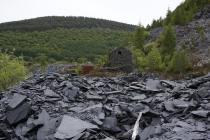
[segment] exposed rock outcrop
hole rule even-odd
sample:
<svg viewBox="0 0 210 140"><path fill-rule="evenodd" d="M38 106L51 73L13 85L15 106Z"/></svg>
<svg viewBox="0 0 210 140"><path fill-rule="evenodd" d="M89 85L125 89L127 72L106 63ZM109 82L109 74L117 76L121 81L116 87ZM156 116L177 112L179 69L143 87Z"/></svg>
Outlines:
<svg viewBox="0 0 210 140"><path fill-rule="evenodd" d="M188 48L192 51L194 59L197 59L198 62L197 65L203 65L209 63L210 63L210 4L203 9L197 13L195 15L193 20L186 25L184 26L173 26L174 31L176 35L177 43L177 48L181 48L184 47ZM154 28L150 33L150 40L154 40L162 31L163 33L163 28Z"/></svg>

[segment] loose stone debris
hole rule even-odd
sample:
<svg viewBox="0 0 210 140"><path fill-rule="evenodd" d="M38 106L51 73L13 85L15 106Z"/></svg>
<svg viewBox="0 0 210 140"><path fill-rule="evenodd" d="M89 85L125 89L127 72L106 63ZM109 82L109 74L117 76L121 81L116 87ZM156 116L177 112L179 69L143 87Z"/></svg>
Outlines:
<svg viewBox="0 0 210 140"><path fill-rule="evenodd" d="M15 140L19 139L24 140L55 140L59 139L84 140L176 140L199 140L210 139L210 74L195 79L187 80L173 81L163 80L148 76L144 76L137 74L129 74L128 76L108 78L104 78L80 76L73 74L62 75L57 73L34 75L20 84L5 91L0 94L0 140Z"/></svg>

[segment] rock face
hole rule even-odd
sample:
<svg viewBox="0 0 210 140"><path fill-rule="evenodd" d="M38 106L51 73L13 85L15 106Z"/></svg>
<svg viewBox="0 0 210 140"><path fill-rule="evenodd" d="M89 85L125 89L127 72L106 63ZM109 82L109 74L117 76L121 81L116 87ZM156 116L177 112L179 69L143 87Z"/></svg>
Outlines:
<svg viewBox="0 0 210 140"><path fill-rule="evenodd" d="M132 72L133 68L132 67L132 54L128 49L120 47L121 48L117 48L112 51L109 55L108 62L107 66L112 67L119 67L120 69L121 70L127 72Z"/></svg>
<svg viewBox="0 0 210 140"><path fill-rule="evenodd" d="M210 25L209 27L210 19L210 5L208 5L208 6L197 13L195 15L194 19L186 25L184 26L174 26L173 28L176 35L176 39L177 47L178 48L186 47L190 49L190 50L194 50L191 58L193 58L193 61L197 63L196 65L199 66L206 65L204 64L210 63ZM163 28L154 28L150 33L150 40L152 40L156 39L158 35L162 32L163 32Z"/></svg>
<svg viewBox="0 0 210 140"><path fill-rule="evenodd" d="M0 100L0 140L6 140L10 139L15 140L19 139L24 140L54 140L58 139L87 140L127 140L131 139L152 140L173 140L177 139L192 140L210 139L210 105L209 101L210 97L210 74L195 79L175 81L162 80L148 76L141 76L136 74L132 74L122 77L105 78L89 77L85 77L68 74L62 75L56 73L52 74L44 74L29 78L20 84L6 91L1 93Z"/></svg>

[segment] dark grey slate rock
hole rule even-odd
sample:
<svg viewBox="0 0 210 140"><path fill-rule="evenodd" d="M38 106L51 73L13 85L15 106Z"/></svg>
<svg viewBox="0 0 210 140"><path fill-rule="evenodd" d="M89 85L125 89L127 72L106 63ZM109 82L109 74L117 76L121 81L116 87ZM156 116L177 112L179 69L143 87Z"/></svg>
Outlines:
<svg viewBox="0 0 210 140"><path fill-rule="evenodd" d="M206 123L204 122L196 121L195 126L195 131L198 132L203 132L201 133L205 132L207 128L206 127Z"/></svg>
<svg viewBox="0 0 210 140"><path fill-rule="evenodd" d="M204 87L203 87L199 89L197 93L201 98L204 98L210 95L208 94L210 93L208 88Z"/></svg>
<svg viewBox="0 0 210 140"><path fill-rule="evenodd" d="M99 110L99 113L102 113L102 109L103 105L104 104L101 103L91 106L88 107L78 112L80 112L80 113L94 110Z"/></svg>
<svg viewBox="0 0 210 140"><path fill-rule="evenodd" d="M174 108L175 107L181 109L183 109L189 107L190 103L186 101L176 99L176 100L173 101Z"/></svg>
<svg viewBox="0 0 210 140"><path fill-rule="evenodd" d="M86 95L86 98L89 100L96 100L100 101L103 100L103 97L95 95L91 95L90 94Z"/></svg>
<svg viewBox="0 0 210 140"><path fill-rule="evenodd" d="M35 119L33 123L36 125L43 125L48 121L50 120L50 116L49 115L46 111L47 110L42 110L42 112L38 115L38 119L36 121Z"/></svg>
<svg viewBox="0 0 210 140"><path fill-rule="evenodd" d="M97 117L101 120L104 120L105 118L105 113L104 112L100 112L99 116Z"/></svg>
<svg viewBox="0 0 210 140"><path fill-rule="evenodd" d="M160 92L161 91L161 87L160 80L158 80L148 79L146 82L146 90L148 90L154 92Z"/></svg>
<svg viewBox="0 0 210 140"><path fill-rule="evenodd" d="M174 108L174 106L173 101L165 101L164 104L165 109L170 112L173 112L177 110Z"/></svg>
<svg viewBox="0 0 210 140"><path fill-rule="evenodd" d="M48 97L55 98L59 98L60 96L53 91L49 89L47 89L44 91L44 95Z"/></svg>
<svg viewBox="0 0 210 140"><path fill-rule="evenodd" d="M95 124L99 126L100 126L104 123L97 118L95 118L92 120L93 124Z"/></svg>
<svg viewBox="0 0 210 140"><path fill-rule="evenodd" d="M0 140L7 140L11 139L10 135L7 133L9 132L7 132L1 128L0 129Z"/></svg>
<svg viewBox="0 0 210 140"><path fill-rule="evenodd" d="M193 129L193 126L187 123L188 122L181 121L179 121L175 123L176 126L185 128L189 129Z"/></svg>
<svg viewBox="0 0 210 140"><path fill-rule="evenodd" d="M52 139L54 138L54 133L55 133L58 126L59 126L60 122L61 119L59 118L54 118L52 119L51 119L45 122L43 127L40 128L37 133L37 140L45 140L49 138L53 138Z"/></svg>
<svg viewBox="0 0 210 140"><path fill-rule="evenodd" d="M123 94L123 92L119 90L120 91L112 91L106 92L103 94L107 95L110 95Z"/></svg>
<svg viewBox="0 0 210 140"><path fill-rule="evenodd" d="M161 85L172 89L176 87L177 86L175 82L166 80L161 80L160 83Z"/></svg>
<svg viewBox="0 0 210 140"><path fill-rule="evenodd" d="M75 87L71 89L66 88L63 90L64 94L68 99L70 101L75 101L75 100L79 93L79 89Z"/></svg>
<svg viewBox="0 0 210 140"><path fill-rule="evenodd" d="M112 116L113 117L107 117L105 118L102 126L104 130L113 132L113 133L117 132L121 131L120 130L117 124L118 122L116 117Z"/></svg>
<svg viewBox="0 0 210 140"><path fill-rule="evenodd" d="M70 116L64 115L60 125L57 129L55 134L54 137L58 139L67 139L72 138L83 132L86 129L95 129L99 128L97 126L87 122L83 121L79 119L74 118Z"/></svg>
<svg viewBox="0 0 210 140"><path fill-rule="evenodd" d="M129 98L133 101L143 100L147 98L146 97L145 94L140 94L142 95L133 96L135 97L131 97Z"/></svg>
<svg viewBox="0 0 210 140"><path fill-rule="evenodd" d="M204 105L204 107L206 110L210 110L210 103L208 103Z"/></svg>
<svg viewBox="0 0 210 140"><path fill-rule="evenodd" d="M35 131L33 132L37 131L35 130L37 127L37 126L33 124L33 120L34 119L30 118L25 122L27 123L21 123L16 126L15 131L16 135L20 137L18 138L25 139L29 134L30 136L30 131L31 133L34 129Z"/></svg>
<svg viewBox="0 0 210 140"><path fill-rule="evenodd" d="M192 111L191 113L196 116L205 117L205 118L209 115L209 111L202 110L198 110L196 111Z"/></svg>
<svg viewBox="0 0 210 140"><path fill-rule="evenodd" d="M9 105L9 108L13 109L17 107L19 105L24 102L24 101L27 97L23 95L15 93L12 98L9 102L8 107Z"/></svg>
<svg viewBox="0 0 210 140"><path fill-rule="evenodd" d="M31 106L27 103L25 103L21 105L15 109L7 111L6 113L6 117L9 123L9 124L13 125L18 123L22 121L23 120L27 119L27 118L31 111Z"/></svg>
<svg viewBox="0 0 210 140"><path fill-rule="evenodd" d="M156 132L155 127L156 126L149 126L145 128L139 135L140 135L140 139L142 140L146 140L150 138L154 135L155 135Z"/></svg>

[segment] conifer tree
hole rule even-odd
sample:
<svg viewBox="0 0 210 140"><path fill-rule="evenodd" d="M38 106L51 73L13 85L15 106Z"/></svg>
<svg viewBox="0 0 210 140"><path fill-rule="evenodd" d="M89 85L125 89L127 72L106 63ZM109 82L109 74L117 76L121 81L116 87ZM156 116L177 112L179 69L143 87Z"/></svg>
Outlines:
<svg viewBox="0 0 210 140"><path fill-rule="evenodd" d="M172 55L175 50L176 44L176 38L175 33L174 33L171 25L169 25L165 27L163 34L163 39L161 43L162 43L161 46L161 53L163 56L168 55Z"/></svg>
<svg viewBox="0 0 210 140"><path fill-rule="evenodd" d="M145 28L141 25L140 24L136 31L134 37L134 43L135 47L141 49L142 51L143 47L143 46L145 42L146 37L146 33Z"/></svg>

